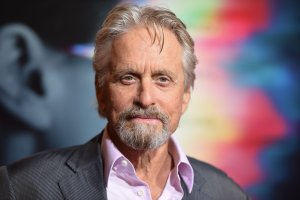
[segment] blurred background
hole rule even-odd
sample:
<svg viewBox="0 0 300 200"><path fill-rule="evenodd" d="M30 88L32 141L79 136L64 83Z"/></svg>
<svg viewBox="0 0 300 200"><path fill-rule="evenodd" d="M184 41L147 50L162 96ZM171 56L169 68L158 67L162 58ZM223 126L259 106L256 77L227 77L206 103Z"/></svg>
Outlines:
<svg viewBox="0 0 300 200"><path fill-rule="evenodd" d="M177 0L119 1L115 0L63 1L54 0L30 3L26 1L11 0L7 2L1 0L0 7L0 165L7 164L41 150L61 147L84 143L100 132L105 125L105 120L98 117L93 82L93 72L91 63L94 36L108 11L119 2L160 5L171 9L183 20L194 39L199 63L196 70L197 79L190 104L175 135L181 143L187 154L210 163L222 169L245 189L254 200L293 199L300 199L300 134L300 92L299 87L300 31L300 3L295 0L211 0L194 1L190 0L181 1Z"/></svg>

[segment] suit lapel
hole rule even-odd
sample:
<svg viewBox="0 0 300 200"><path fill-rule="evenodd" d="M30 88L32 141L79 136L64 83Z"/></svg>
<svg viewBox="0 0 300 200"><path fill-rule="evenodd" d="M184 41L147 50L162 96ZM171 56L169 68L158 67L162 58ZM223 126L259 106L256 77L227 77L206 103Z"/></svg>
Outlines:
<svg viewBox="0 0 300 200"><path fill-rule="evenodd" d="M201 174L198 168L192 163L194 162L190 162L193 168L194 172L194 181L193 188L191 193L188 193L188 190L182 178L181 179L181 184L184 191L184 195L182 199L183 200L193 200L197 199L206 200L214 200L213 198L206 194L206 193L204 189L204 185L206 184L206 180Z"/></svg>
<svg viewBox="0 0 300 200"><path fill-rule="evenodd" d="M103 179L103 165L101 157L99 154L99 147L100 149L99 141L101 138L101 134L90 141L86 144L78 148L67 161L66 163L73 172L72 176L65 177L59 181L59 186L65 199L76 200L83 199L87 199L91 200L95 199L107 199L105 187Z"/></svg>
<svg viewBox="0 0 300 200"><path fill-rule="evenodd" d="M193 188L191 193L188 193L188 190L186 185L182 179L181 177L181 184L184 191L184 195L182 199L183 200L188 200L201 199L206 199L208 198L203 198L203 194L205 197L205 195L201 190L202 186L205 184L205 180L201 175L199 176L196 171L194 171L194 175L195 175L194 181Z"/></svg>

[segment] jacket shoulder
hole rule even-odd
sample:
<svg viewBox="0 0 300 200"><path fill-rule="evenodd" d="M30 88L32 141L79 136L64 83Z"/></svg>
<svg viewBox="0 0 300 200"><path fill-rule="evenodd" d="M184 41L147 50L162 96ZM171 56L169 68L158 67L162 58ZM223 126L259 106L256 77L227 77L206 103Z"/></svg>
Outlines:
<svg viewBox="0 0 300 200"><path fill-rule="evenodd" d="M58 182L63 177L72 175L73 173L67 165L66 162L76 149L80 148L80 146L71 147L60 149L41 152L36 154L32 156L18 161L6 167L7 184L9 185L11 195L15 196L16 199L20 198L23 199L31 199L35 197L39 198L43 196L43 199L61 199ZM51 194L48 193L52 190ZM36 195L38 196L31 196Z"/></svg>
<svg viewBox="0 0 300 200"><path fill-rule="evenodd" d="M196 170L196 172L201 172L201 175L208 178L209 176L226 177L227 177L226 173L212 165L203 161L201 161L197 159L190 157L188 157L188 159L194 170Z"/></svg>
<svg viewBox="0 0 300 200"><path fill-rule="evenodd" d="M45 176L49 176L48 172L52 172L52 177L54 172L55 173L56 173L60 171L64 168L66 167L66 162L68 159L76 149L80 148L80 146L73 146L73 147L51 150L40 152L29 157L20 160L15 162L10 165L7 166L8 171L10 175L10 177L17 176L21 176L24 174L30 174L34 172L36 174L33 176L37 176L41 175Z"/></svg>
<svg viewBox="0 0 300 200"><path fill-rule="evenodd" d="M228 177L226 173L210 164L204 162L190 157L188 157L190 163L194 169L195 179L194 183L200 185L200 191L204 194L210 199L238 200L247 199L249 198L246 193L242 190L240 186L236 183L229 177Z"/></svg>

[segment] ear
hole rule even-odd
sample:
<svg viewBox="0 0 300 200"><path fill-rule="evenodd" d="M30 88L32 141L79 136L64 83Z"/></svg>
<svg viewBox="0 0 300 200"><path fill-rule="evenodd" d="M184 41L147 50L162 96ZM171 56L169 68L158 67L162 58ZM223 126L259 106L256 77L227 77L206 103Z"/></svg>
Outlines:
<svg viewBox="0 0 300 200"><path fill-rule="evenodd" d="M45 105L44 100L46 95L44 89L41 67L43 63L44 49L42 44L37 35L28 27L20 24L10 24L0 28L0 102L7 111L13 115L17 119L22 121L31 127L38 129L43 129L49 126L50 122L50 117Z"/></svg>
<svg viewBox="0 0 300 200"><path fill-rule="evenodd" d="M187 91L184 91L183 98L182 103L183 101L182 106L182 112L183 114L186 110L188 106L190 100L190 96L191 92L189 88Z"/></svg>
<svg viewBox="0 0 300 200"><path fill-rule="evenodd" d="M95 86L96 94L98 105L98 112L101 117L106 117L106 104L104 95L105 93L104 88L106 87L102 86L99 86L98 80L98 76L96 72L95 77Z"/></svg>

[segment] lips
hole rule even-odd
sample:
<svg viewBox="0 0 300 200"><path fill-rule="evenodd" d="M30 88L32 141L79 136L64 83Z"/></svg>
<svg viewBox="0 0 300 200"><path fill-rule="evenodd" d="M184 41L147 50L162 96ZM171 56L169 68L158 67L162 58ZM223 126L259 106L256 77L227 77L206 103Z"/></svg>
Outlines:
<svg viewBox="0 0 300 200"><path fill-rule="evenodd" d="M149 107L145 109L135 105L133 105L133 106L127 109L120 114L120 116L119 120L136 121L134 122L141 123L156 123L160 122L163 124L168 124L169 118L166 114L164 114L159 108L152 106L154 107Z"/></svg>
<svg viewBox="0 0 300 200"><path fill-rule="evenodd" d="M162 122L162 120L155 116L150 116L136 115L137 116L132 116L128 119L130 120L137 121L135 122L148 123L157 123L158 121Z"/></svg>
<svg viewBox="0 0 300 200"><path fill-rule="evenodd" d="M134 118L147 119L160 119L156 116L142 115L134 115L129 118Z"/></svg>

